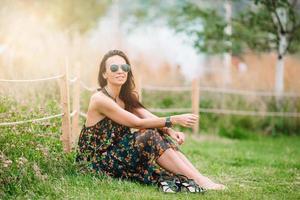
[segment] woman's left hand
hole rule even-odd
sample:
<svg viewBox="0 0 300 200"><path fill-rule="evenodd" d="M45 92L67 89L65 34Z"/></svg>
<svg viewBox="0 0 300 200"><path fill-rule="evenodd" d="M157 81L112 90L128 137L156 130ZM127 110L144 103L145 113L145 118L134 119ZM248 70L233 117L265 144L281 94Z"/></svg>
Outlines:
<svg viewBox="0 0 300 200"><path fill-rule="evenodd" d="M183 132L173 131L175 130L170 129L168 132L170 137L174 139L179 145L183 144L185 140L185 136Z"/></svg>

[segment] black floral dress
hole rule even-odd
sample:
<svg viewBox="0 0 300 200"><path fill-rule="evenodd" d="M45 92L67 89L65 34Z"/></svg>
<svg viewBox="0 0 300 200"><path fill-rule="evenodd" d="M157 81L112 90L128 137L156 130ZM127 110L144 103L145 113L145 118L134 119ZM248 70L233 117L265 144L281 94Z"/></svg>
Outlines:
<svg viewBox="0 0 300 200"><path fill-rule="evenodd" d="M159 167L155 161L169 148L180 151L173 141L159 129L144 129L137 131L131 131L129 127L119 124L106 117L94 125L87 127L84 125L79 136L78 147L76 153L76 161L79 162L86 163L89 169L96 173L103 173L113 177L132 180L147 184L156 184L160 174L164 173L172 176L175 175Z"/></svg>

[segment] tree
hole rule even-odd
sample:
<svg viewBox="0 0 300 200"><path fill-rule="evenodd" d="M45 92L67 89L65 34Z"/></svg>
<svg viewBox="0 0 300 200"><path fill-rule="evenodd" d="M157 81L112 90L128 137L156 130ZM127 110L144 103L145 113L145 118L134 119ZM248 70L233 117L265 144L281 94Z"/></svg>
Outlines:
<svg viewBox="0 0 300 200"><path fill-rule="evenodd" d="M151 3L140 3L132 13L138 13L137 17L138 21L147 22L151 21L157 17L164 18L169 26L178 32L183 32L190 36L192 44L199 52L203 52L211 54L217 54L227 52L234 54L239 54L248 49L259 52L265 52L276 51L278 55L278 60L276 68L276 80L275 89L279 94L283 92L284 60L285 55L289 53L295 53L300 51L300 12L296 12L300 10L300 4L299 0L253 0L249 1L243 0L232 0L233 7L235 11L231 21L232 33L227 35L225 30L228 26L228 22L224 19L224 8L214 1L214 4L190 0L176 1L151 1ZM220 3L226 2L224 0Z"/></svg>
<svg viewBox="0 0 300 200"><path fill-rule="evenodd" d="M46 13L52 16L60 27L61 29L66 30L70 32L77 31L83 33L95 27L96 23L100 20L98 19L103 16L106 12L111 3L111 0L100 0L102 1L94 0L62 0L64 1L58 0L54 0L50 1L42 1L38 3L42 5L40 6L45 9Z"/></svg>
<svg viewBox="0 0 300 200"><path fill-rule="evenodd" d="M241 40L242 39L250 49L261 51L270 51L275 50L277 53L277 59L275 83L275 91L280 95L284 89L284 56L289 53L292 54L300 51L300 14L299 10L300 6L300 2L296 0L291 1L287 0L253 0L256 6L254 10L248 10L247 12L240 14L239 18L236 19L236 27L237 33L242 34ZM252 34L246 33L247 27L252 27Z"/></svg>

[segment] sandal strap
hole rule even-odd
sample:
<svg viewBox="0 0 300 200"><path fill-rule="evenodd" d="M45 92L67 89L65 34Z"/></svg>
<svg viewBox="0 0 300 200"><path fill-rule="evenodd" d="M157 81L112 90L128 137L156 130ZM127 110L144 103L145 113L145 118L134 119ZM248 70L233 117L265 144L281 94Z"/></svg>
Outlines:
<svg viewBox="0 0 300 200"><path fill-rule="evenodd" d="M188 192L197 193L202 193L206 191L206 190L198 185L194 180L189 178L184 175L180 174L175 175L179 178L180 182L181 190L183 186ZM191 189L192 188L194 189Z"/></svg>
<svg viewBox="0 0 300 200"><path fill-rule="evenodd" d="M161 176L158 181L158 185L160 189L164 192L168 192L175 193L179 191L180 189L176 183L176 179L175 179L171 177L170 176L166 177Z"/></svg>

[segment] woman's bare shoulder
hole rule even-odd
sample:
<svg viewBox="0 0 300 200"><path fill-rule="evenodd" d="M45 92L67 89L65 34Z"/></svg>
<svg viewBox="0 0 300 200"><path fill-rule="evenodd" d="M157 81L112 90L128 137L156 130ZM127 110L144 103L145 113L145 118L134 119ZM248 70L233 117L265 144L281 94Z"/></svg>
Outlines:
<svg viewBox="0 0 300 200"><path fill-rule="evenodd" d="M99 112L99 109L103 109L108 108L108 109L114 107L116 105L117 105L124 109L125 107L125 103L121 100L119 100L117 104L109 97L103 93L101 92L97 92L93 94L90 99L90 108L94 108L98 110Z"/></svg>
<svg viewBox="0 0 300 200"><path fill-rule="evenodd" d="M93 94L92 95L90 98L90 106L94 106L92 105L98 106L104 103L108 103L106 102L110 100L109 97L108 97L104 94L102 92L98 91L99 92L96 92Z"/></svg>
<svg viewBox="0 0 300 200"><path fill-rule="evenodd" d="M91 95L89 104L87 114L87 118L86 125L89 126L94 124L99 121L105 117L102 113L101 109L103 106L103 98L105 102L105 97L103 93L101 92L95 92L95 93Z"/></svg>

